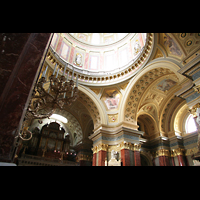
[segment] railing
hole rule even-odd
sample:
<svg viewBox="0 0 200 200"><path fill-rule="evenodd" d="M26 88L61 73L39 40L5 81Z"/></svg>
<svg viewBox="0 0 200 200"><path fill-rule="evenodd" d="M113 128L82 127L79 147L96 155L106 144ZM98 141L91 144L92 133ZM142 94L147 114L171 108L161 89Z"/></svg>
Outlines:
<svg viewBox="0 0 200 200"><path fill-rule="evenodd" d="M18 166L79 166L79 163L78 163L71 161L55 159L48 158L36 156L24 154L25 155L22 155L19 159L18 157L19 164L18 162Z"/></svg>

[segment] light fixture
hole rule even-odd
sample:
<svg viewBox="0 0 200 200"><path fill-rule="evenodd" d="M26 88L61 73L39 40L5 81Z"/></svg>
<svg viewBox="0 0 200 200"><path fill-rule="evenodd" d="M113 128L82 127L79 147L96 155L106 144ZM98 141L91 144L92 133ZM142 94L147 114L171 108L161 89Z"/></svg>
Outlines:
<svg viewBox="0 0 200 200"><path fill-rule="evenodd" d="M59 66L57 70L56 77L55 74L57 66L57 64L56 63L53 73L54 74L49 77L50 82L49 86L46 91L44 88L45 83L49 83L46 80L45 76L48 68L48 65L46 68L42 75L42 76L36 86L36 90L34 94L33 95L32 99L37 99L35 100L34 101L34 108L28 110L30 111L34 110L38 110L40 107L45 106L48 104L51 104L52 108L55 108L55 106L58 106L61 110L65 104L70 106L72 102L76 100L78 97L78 75L76 75L76 86L75 84L73 78L74 80L74 66L73 68L72 77L71 75L71 80L69 80L69 72L68 70L67 77L65 77L65 73L67 65L68 64L65 65L64 70L62 76L61 75L58 79L58 74L60 70Z"/></svg>
<svg viewBox="0 0 200 200"><path fill-rule="evenodd" d="M54 112L57 107L63 110L63 106L66 105L70 106L78 97L78 75L76 75L76 85L75 83L73 79L74 79L74 66L70 64L71 65L73 69L72 73L71 80L69 80L69 72L68 70L67 77L65 77L66 67L67 69L67 62L64 68L62 76L58 77L58 74L60 70L59 66L58 69L57 66L57 62L56 64L53 73L49 78L50 81L46 82L46 75L48 67L49 66L47 66L37 84L36 85L34 90L32 96L30 103L28 107L26 115L21 129L16 137L20 137L23 140L29 140L32 138L32 134L28 129L28 122L32 119L40 119L49 118ZM67 119L61 116L56 116L56 120L57 119L61 121L63 120L64 123L67 123ZM49 83L49 86L46 90L43 86ZM50 110L47 114L46 111L43 113L45 109L50 109Z"/></svg>

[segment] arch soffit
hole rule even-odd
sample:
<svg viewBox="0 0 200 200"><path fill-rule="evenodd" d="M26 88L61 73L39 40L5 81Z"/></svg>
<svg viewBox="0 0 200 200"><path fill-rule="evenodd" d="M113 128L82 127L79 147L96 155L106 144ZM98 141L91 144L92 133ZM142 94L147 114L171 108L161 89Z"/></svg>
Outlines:
<svg viewBox="0 0 200 200"><path fill-rule="evenodd" d="M184 134L185 130L185 122L190 113L189 112L189 108L185 101L183 101L178 107L175 113L174 113L171 125L175 132Z"/></svg>
<svg viewBox="0 0 200 200"><path fill-rule="evenodd" d="M138 83L140 83L145 75L156 69L163 68L161 69L169 70L168 73L169 75L170 71L174 73L177 77L180 83L184 78L184 76L183 76L177 72L180 68L174 63L166 60L158 61L155 60L153 63L151 63L148 65L139 73L131 79L125 91L125 95L122 100L122 102L120 106L120 114L119 119L120 121L124 121L126 117L125 115L127 104L129 104L130 100L132 101L131 93L135 90L135 94L137 91L138 93L137 88L140 88L139 87ZM146 90L151 84L152 83L148 84L143 87L143 91L140 91L140 96L142 93L143 95ZM136 104L138 105L141 99L141 98L136 100L139 102L136 102L135 107L136 109ZM132 115L132 120L128 120L133 122L136 118L133 121L133 117ZM136 114L135 111L131 111L135 114L136 117ZM160 77L162 76L158 76L158 78ZM153 80L153 81L157 79L157 78ZM167 72L166 74L163 75L167 75ZM142 90L142 87L141 88Z"/></svg>
<svg viewBox="0 0 200 200"><path fill-rule="evenodd" d="M154 132L155 130L155 132L159 131L158 123L157 122L155 118L153 118L155 117L151 115L151 114L144 111L142 111L138 114L137 119L142 115L146 115L148 118L148 120L149 118L152 124L155 128ZM142 121L141 118L140 120ZM145 119L144 121L146 121Z"/></svg>
<svg viewBox="0 0 200 200"><path fill-rule="evenodd" d="M92 118L94 125L94 129L98 127L101 124L106 124L107 122L105 109L101 101L96 96L94 92L88 88L83 86L84 85L79 85L78 90L79 88L80 93L79 94L79 98L80 100L85 106L88 110Z"/></svg>

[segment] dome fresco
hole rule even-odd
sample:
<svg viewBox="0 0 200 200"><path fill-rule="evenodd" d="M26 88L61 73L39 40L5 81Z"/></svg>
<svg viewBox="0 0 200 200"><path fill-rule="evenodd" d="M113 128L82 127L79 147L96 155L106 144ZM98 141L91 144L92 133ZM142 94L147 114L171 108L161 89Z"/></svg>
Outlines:
<svg viewBox="0 0 200 200"><path fill-rule="evenodd" d="M76 68L93 72L100 72L117 70L134 61L138 57L146 43L146 33L69 33L54 33L54 36L52 40L51 45L53 51L56 51L60 58L69 63L74 65Z"/></svg>
<svg viewBox="0 0 200 200"><path fill-rule="evenodd" d="M122 39L129 34L127 33L70 33L70 35L71 35L81 42L92 45L107 45L112 44L116 42L117 42Z"/></svg>

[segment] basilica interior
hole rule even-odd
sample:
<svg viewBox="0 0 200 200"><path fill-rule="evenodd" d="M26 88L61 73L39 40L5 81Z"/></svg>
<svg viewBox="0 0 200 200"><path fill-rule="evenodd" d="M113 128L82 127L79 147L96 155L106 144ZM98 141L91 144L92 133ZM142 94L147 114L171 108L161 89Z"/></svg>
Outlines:
<svg viewBox="0 0 200 200"><path fill-rule="evenodd" d="M196 166L200 165L200 37L200 33L2 33L0 39L2 43L0 59L1 66L0 97L1 124L0 129L0 165L27 166Z"/></svg>

